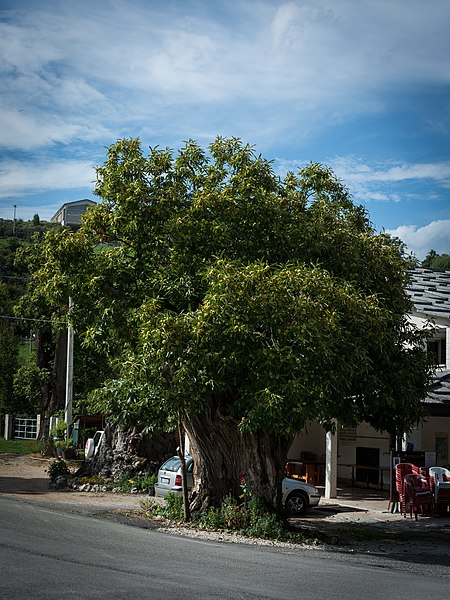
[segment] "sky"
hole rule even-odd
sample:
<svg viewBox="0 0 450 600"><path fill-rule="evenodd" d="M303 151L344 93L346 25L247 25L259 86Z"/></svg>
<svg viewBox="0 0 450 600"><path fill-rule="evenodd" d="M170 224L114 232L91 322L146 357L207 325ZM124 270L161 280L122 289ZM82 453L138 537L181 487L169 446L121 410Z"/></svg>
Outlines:
<svg viewBox="0 0 450 600"><path fill-rule="evenodd" d="M238 136L272 163L279 176L315 161L330 166L350 191L355 203L364 205L375 228L401 238L409 250L422 260L431 248L440 253L450 251L450 0L232 0L0 0L0 218L31 220L35 214L48 221L63 203L86 198L94 199L95 169L106 160L106 149L118 139L139 137L144 148L157 145L177 150L190 138L206 148L217 136Z"/></svg>

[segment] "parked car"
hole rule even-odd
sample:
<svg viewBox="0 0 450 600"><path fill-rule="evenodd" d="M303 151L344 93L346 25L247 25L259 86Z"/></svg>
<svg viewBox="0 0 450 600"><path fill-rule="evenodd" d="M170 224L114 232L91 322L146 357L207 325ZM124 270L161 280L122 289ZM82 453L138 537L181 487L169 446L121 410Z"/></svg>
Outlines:
<svg viewBox="0 0 450 600"><path fill-rule="evenodd" d="M282 482L282 504L288 514L295 515L300 515L310 508L317 506L320 500L320 491L314 486L297 479L293 479L285 477ZM179 496L182 492L181 462L178 456L173 456L164 463L160 468L158 474L158 482L154 485L155 492L155 496L164 498L170 493ZM193 484L193 474L194 462L192 456L186 456L187 482L188 489L191 489Z"/></svg>
<svg viewBox="0 0 450 600"><path fill-rule="evenodd" d="M104 430L99 430L94 434L93 438L87 438L85 445L85 459L89 459L93 457L97 452L99 448L104 435Z"/></svg>
<svg viewBox="0 0 450 600"><path fill-rule="evenodd" d="M181 462L179 456L173 456L166 461L160 468L158 472L158 481L154 486L155 492L155 496L164 498L170 493L177 495L182 494L182 485ZM187 485L188 489L191 489L193 484L193 471L194 463L191 456L186 456Z"/></svg>

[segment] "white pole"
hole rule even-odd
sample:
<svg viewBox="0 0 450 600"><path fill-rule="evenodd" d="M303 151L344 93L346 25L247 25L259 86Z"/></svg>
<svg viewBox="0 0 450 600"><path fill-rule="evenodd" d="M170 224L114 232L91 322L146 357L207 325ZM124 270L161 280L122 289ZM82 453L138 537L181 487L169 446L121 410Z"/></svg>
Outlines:
<svg viewBox="0 0 450 600"><path fill-rule="evenodd" d="M337 428L336 433L328 432L326 434L326 463L325 486L325 499L337 498L337 460L338 456L337 447Z"/></svg>
<svg viewBox="0 0 450 600"><path fill-rule="evenodd" d="M74 335L72 327L69 322L67 333L67 357L66 380L66 390L65 413L65 421L67 424L68 429L66 435L67 437L69 428L72 422L73 414L72 416L73 393L73 351ZM69 314L73 309L73 302L71 298L69 298Z"/></svg>

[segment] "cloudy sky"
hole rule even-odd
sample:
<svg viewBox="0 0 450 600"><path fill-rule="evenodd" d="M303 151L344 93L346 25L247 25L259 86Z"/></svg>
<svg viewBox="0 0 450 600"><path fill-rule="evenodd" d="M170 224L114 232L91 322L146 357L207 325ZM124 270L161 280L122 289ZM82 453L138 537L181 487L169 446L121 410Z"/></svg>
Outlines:
<svg viewBox="0 0 450 600"><path fill-rule="evenodd" d="M0 218L14 218L31 219L35 213L48 220L64 202L93 197L94 167L104 162L107 147L121 137L140 137L144 146L180 147L190 137L206 147L217 135L237 136L254 145L257 151L272 160L280 175L312 161L329 164L352 192L355 202L365 204L374 226L399 236L420 259L432 248L439 252L450 252L450 4L449 0L437 0L237 0L0 0Z"/></svg>

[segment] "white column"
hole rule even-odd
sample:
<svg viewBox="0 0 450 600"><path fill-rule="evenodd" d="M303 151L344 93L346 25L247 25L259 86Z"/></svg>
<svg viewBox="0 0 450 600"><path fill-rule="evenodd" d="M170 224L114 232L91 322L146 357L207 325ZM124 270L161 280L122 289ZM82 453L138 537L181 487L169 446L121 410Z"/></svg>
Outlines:
<svg viewBox="0 0 450 600"><path fill-rule="evenodd" d="M326 461L325 484L325 498L327 499L336 498L337 494L337 460L338 456L337 447L337 428L336 433L328 432L326 434Z"/></svg>

